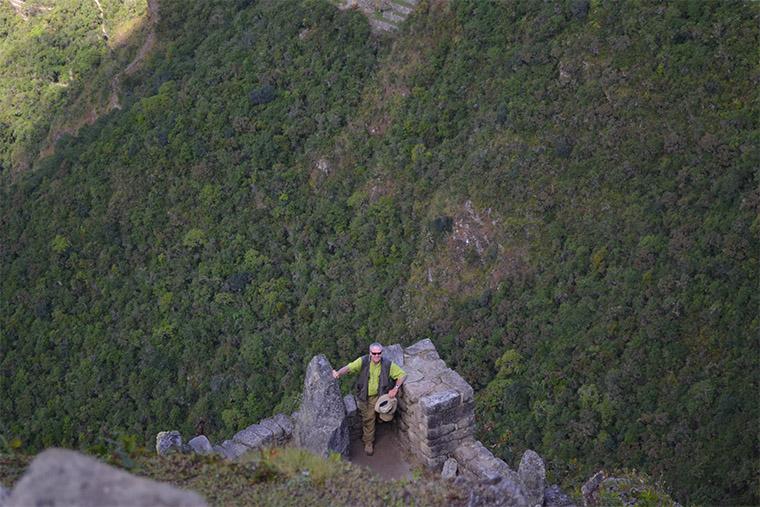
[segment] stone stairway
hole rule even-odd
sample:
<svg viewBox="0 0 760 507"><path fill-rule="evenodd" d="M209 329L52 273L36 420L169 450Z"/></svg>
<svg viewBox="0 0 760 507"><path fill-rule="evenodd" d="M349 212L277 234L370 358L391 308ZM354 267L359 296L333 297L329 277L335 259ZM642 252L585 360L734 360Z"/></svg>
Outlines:
<svg viewBox="0 0 760 507"><path fill-rule="evenodd" d="M419 2L419 0L340 0L338 3L340 9L358 8L366 15L374 32L391 32L397 30L400 26L414 10Z"/></svg>

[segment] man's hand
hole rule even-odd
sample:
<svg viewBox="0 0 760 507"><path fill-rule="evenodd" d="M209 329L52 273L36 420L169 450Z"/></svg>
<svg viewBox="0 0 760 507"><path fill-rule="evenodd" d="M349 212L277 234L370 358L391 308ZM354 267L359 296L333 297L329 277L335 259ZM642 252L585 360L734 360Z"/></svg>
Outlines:
<svg viewBox="0 0 760 507"><path fill-rule="evenodd" d="M339 379L340 375L339 372L333 369L332 372L332 376L333 374L334 379Z"/></svg>
<svg viewBox="0 0 760 507"><path fill-rule="evenodd" d="M398 387L395 387L389 391L388 394L389 398L393 399L394 398L395 398L397 394L399 389Z"/></svg>

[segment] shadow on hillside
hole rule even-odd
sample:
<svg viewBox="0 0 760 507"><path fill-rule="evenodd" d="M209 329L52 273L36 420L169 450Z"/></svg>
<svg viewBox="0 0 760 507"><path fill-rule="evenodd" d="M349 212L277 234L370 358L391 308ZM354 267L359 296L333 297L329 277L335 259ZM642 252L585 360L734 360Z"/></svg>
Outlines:
<svg viewBox="0 0 760 507"><path fill-rule="evenodd" d="M111 28L107 28L107 14L101 10L98 24L85 34L89 50L101 53L98 64L77 76L71 72L69 80L38 62L18 62L20 74L32 72L34 76L40 75L39 101L28 114L33 134L22 140L14 140L10 148L10 165L8 173L13 178L25 172L36 163L54 153L58 142L67 136L77 136L82 128L92 125L113 111L121 108L121 88L124 78L137 72L152 49L155 41L154 29L158 18L158 4L156 0L148 0L145 12L138 16L121 20ZM62 16L62 12L52 9L36 11L21 29L31 29L45 17ZM66 38L70 36L65 29L68 24L58 32L50 33L51 37ZM67 62L68 67L73 67L81 62ZM24 68L36 65L33 71Z"/></svg>

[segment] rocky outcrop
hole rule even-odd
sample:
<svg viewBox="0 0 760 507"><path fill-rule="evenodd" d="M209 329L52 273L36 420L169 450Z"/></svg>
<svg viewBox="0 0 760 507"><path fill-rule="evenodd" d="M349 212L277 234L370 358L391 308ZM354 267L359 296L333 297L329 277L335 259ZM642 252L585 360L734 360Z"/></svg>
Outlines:
<svg viewBox="0 0 760 507"><path fill-rule="evenodd" d="M295 418L294 439L295 445L305 448L319 455L326 456L332 451L347 456L350 442L347 416L343 398L336 380L332 376L332 368L324 355L318 355L313 358L308 365L305 377L302 402Z"/></svg>
<svg viewBox="0 0 760 507"><path fill-rule="evenodd" d="M18 507L39 506L56 507L60 506L99 507L107 505L111 507L146 505L161 507L199 507L208 505L204 499L194 492L181 490L169 485L138 477L100 462L95 459L70 450L52 448L40 453L32 462L29 468L14 488L4 507Z"/></svg>
<svg viewBox="0 0 760 507"><path fill-rule="evenodd" d="M166 431L162 432L159 432L156 437L156 450L159 455L163 456L175 452L182 452L182 437L178 431Z"/></svg>
<svg viewBox="0 0 760 507"><path fill-rule="evenodd" d="M535 451L527 450L523 455L518 468L518 475L523 486L527 501L531 507L536 506L543 506L546 474L544 461Z"/></svg>

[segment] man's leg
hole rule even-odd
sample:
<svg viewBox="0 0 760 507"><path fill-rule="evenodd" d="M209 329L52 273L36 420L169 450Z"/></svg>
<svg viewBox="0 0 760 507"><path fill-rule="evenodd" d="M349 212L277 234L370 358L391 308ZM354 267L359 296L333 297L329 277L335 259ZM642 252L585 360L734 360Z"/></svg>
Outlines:
<svg viewBox="0 0 760 507"><path fill-rule="evenodd" d="M363 439L365 450L368 454L372 454L375 435L375 429L376 413L374 409L378 396L367 397L369 398L362 408Z"/></svg>

